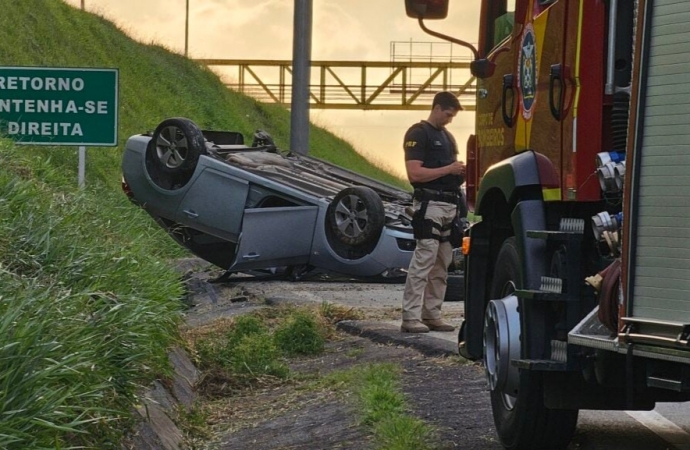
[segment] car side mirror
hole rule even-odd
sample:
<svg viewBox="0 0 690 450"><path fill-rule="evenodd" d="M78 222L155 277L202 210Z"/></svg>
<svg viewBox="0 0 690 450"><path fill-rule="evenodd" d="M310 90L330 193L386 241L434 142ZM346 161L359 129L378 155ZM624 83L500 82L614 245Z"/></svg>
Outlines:
<svg viewBox="0 0 690 450"><path fill-rule="evenodd" d="M487 59L478 59L470 62L470 70L473 76L480 79L484 79L493 76L496 67L495 63Z"/></svg>
<svg viewBox="0 0 690 450"><path fill-rule="evenodd" d="M406 10L408 17L419 19L427 19L431 20L438 19L443 19L447 17L448 11L449 0L405 0Z"/></svg>

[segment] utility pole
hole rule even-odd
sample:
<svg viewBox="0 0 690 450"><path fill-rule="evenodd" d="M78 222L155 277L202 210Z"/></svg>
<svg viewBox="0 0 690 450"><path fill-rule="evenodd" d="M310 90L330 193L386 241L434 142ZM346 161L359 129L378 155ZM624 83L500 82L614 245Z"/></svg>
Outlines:
<svg viewBox="0 0 690 450"><path fill-rule="evenodd" d="M293 50L293 64L291 112L290 150L306 156L309 150L309 95L311 51L312 15L312 0L295 0L294 5Z"/></svg>
<svg viewBox="0 0 690 450"><path fill-rule="evenodd" d="M186 0L186 5L185 26L185 39L184 52L184 56L187 57L188 55L188 51L189 29L189 0ZM83 3L84 0L82 0Z"/></svg>
<svg viewBox="0 0 690 450"><path fill-rule="evenodd" d="M84 10L85 10L85 0L81 0L81 9Z"/></svg>

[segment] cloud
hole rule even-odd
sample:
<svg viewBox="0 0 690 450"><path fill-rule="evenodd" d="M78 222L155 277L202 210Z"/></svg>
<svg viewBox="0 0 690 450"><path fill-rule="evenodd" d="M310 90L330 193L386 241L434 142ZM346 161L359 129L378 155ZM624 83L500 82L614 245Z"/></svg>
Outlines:
<svg viewBox="0 0 690 450"><path fill-rule="evenodd" d="M281 0L265 0L258 2L251 0L218 1L208 0L189 0L200 3L190 14L190 47L192 55L198 57L240 59L291 59L293 10L292 2Z"/></svg>
<svg viewBox="0 0 690 450"><path fill-rule="evenodd" d="M196 18L200 19L204 23L209 23L221 29L242 29L249 28L259 34L263 26L274 23L277 21L284 22L285 17L290 17L293 9L291 2L283 0L266 0L260 1L248 0L221 1L217 0L189 0L200 4L193 9ZM289 27L293 24L290 20Z"/></svg>
<svg viewBox="0 0 690 450"><path fill-rule="evenodd" d="M292 55L293 0L189 0L190 11L189 24L189 46L192 57L233 58L290 59ZM390 55L390 41L438 41L422 31L414 20L405 16L403 0L313 0L312 58L317 59L366 59L387 60ZM185 0L85 0L87 10L96 11L113 20L135 37L146 42L155 41L179 52L184 48L185 16ZM428 26L441 32L474 42L477 37L479 1L451 2L447 20L428 22ZM64 0L78 8L81 0Z"/></svg>
<svg viewBox="0 0 690 450"><path fill-rule="evenodd" d="M372 37L371 28L366 26L356 14L359 8L351 4L343 8L343 2L331 0L326 0L315 5L313 19L313 58L328 60L368 60L375 54L376 40Z"/></svg>

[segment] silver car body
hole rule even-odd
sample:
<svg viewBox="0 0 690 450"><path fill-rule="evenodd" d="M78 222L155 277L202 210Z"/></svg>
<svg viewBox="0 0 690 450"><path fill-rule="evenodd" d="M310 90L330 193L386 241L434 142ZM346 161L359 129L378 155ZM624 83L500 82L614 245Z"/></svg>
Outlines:
<svg viewBox="0 0 690 450"><path fill-rule="evenodd" d="M259 148L242 145L219 145L209 139L222 140L223 132L203 132L206 150L200 154L189 180L173 189L161 187L152 177L150 167L154 135L136 135L129 138L123 157L123 185L133 201L140 205L181 244L200 257L231 272L273 268L312 268L361 278L396 276L404 273L409 264L414 248L409 212L412 197L407 192L312 157L284 154L273 148ZM326 216L335 210L329 207L338 193L352 186L364 186L376 192L383 205L385 221L377 240L364 248L353 251L333 236Z"/></svg>

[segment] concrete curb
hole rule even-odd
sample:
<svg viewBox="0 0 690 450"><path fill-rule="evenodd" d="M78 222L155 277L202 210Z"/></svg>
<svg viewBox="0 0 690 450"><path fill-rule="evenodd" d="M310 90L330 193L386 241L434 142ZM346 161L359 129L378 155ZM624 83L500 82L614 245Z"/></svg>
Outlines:
<svg viewBox="0 0 690 450"><path fill-rule="evenodd" d="M429 334L422 334L402 333L399 327L379 322L367 321L341 321L336 325L337 329L341 330L347 333L364 337L378 343L389 345L399 345L413 348L427 356L447 356L458 355L457 343L446 339L436 338Z"/></svg>
<svg viewBox="0 0 690 450"><path fill-rule="evenodd" d="M195 386L199 379L199 372L185 351L180 348L174 348L169 353L169 359L174 371L172 380L168 384L157 381L143 394L140 406L136 409L141 419L134 434L130 437L131 443L131 448L151 450L181 450L186 448L183 433L174 422L180 406L191 407L196 400Z"/></svg>

